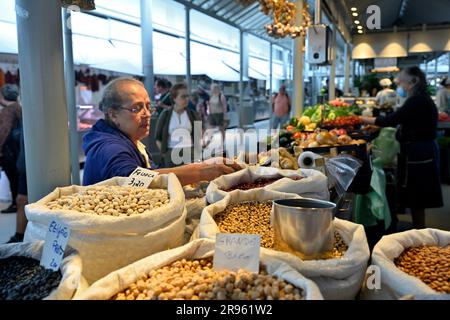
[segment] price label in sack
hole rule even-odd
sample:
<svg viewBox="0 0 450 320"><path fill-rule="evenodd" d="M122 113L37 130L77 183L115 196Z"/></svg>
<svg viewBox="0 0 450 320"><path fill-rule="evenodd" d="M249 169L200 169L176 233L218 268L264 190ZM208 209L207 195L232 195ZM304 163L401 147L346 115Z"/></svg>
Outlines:
<svg viewBox="0 0 450 320"><path fill-rule="evenodd" d="M247 234L230 234L218 233L216 236L215 250L213 264L214 270L219 271L223 270L238 271L240 268L250 272L259 273L260 251L260 244L261 238L259 235Z"/></svg>
<svg viewBox="0 0 450 320"><path fill-rule="evenodd" d="M50 269L56 272L59 268L70 236L70 228L66 224L62 222L58 219L54 219L50 224L47 230L47 232L43 252L40 263L40 265L47 269Z"/></svg>
<svg viewBox="0 0 450 320"><path fill-rule="evenodd" d="M151 170L139 167L137 167L130 175L127 179L124 185L125 186L148 188L153 180L159 173Z"/></svg>

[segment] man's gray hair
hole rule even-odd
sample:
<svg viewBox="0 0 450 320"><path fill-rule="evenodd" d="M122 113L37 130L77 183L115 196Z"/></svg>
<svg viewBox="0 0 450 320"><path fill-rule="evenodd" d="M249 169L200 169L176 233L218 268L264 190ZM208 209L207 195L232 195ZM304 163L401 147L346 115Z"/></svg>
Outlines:
<svg viewBox="0 0 450 320"><path fill-rule="evenodd" d="M5 85L1 87L1 93L4 99L11 102L17 102L19 95L19 89L17 85L13 84L5 84Z"/></svg>
<svg viewBox="0 0 450 320"><path fill-rule="evenodd" d="M116 79L115 79L107 84L103 91L102 98L99 105L100 110L107 116L109 110L112 109L118 110L122 105L124 101L121 92L122 87L127 84L136 84L144 87L143 83L140 81L130 77L121 77Z"/></svg>

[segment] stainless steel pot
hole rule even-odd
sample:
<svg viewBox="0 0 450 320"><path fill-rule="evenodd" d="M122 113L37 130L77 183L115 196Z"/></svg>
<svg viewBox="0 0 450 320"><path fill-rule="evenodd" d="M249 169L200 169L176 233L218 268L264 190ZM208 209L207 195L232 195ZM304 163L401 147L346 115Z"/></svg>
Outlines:
<svg viewBox="0 0 450 320"><path fill-rule="evenodd" d="M333 211L336 206L334 203L313 199L304 198L300 199L291 199L275 200L273 206L273 212L272 223L277 238L285 243L295 250L307 256L319 255L328 251L332 250L334 242Z"/></svg>

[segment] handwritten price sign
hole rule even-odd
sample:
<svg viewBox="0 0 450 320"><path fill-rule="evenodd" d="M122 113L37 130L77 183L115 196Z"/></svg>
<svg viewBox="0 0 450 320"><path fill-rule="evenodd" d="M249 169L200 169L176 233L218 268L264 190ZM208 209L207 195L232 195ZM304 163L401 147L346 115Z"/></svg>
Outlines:
<svg viewBox="0 0 450 320"><path fill-rule="evenodd" d="M45 243L43 253L41 258L40 265L47 269L52 269L50 270L56 271L59 269L64 253L66 247L70 236L70 230L68 226L62 222L55 218L50 224L47 231Z"/></svg>
<svg viewBox="0 0 450 320"><path fill-rule="evenodd" d="M260 242L261 237L259 235L241 234L226 234L220 233L216 235L216 241L213 265L214 263L214 270L220 271L223 270L238 271L240 268L248 271L257 273L259 272Z"/></svg>
<svg viewBox="0 0 450 320"><path fill-rule="evenodd" d="M159 173L154 171L149 170L144 168L138 167L132 172L126 181L124 185L127 186L135 187L148 188L153 180Z"/></svg>

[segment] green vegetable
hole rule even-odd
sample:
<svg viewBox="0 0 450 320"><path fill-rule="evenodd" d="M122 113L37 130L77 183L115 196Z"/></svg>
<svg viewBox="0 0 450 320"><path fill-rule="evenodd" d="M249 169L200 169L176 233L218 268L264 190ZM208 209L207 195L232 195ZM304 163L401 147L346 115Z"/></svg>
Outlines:
<svg viewBox="0 0 450 320"><path fill-rule="evenodd" d="M291 118L291 119L289 123L291 125L297 127L299 120L298 122L298 118L295 117Z"/></svg>
<svg viewBox="0 0 450 320"><path fill-rule="evenodd" d="M311 117L311 121L315 123L320 123L322 119L322 112L321 108L317 108L317 109Z"/></svg>
<svg viewBox="0 0 450 320"><path fill-rule="evenodd" d="M317 111L315 110L320 109L316 106L314 107L309 107L304 110L303 113L304 116L312 117L312 115Z"/></svg>

